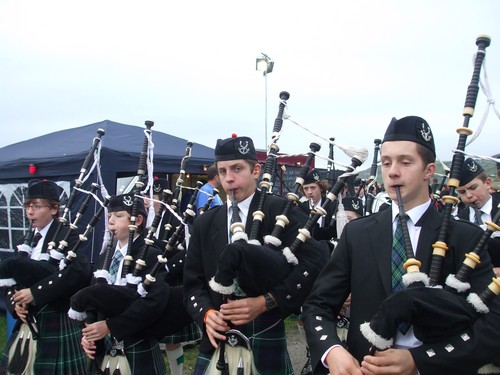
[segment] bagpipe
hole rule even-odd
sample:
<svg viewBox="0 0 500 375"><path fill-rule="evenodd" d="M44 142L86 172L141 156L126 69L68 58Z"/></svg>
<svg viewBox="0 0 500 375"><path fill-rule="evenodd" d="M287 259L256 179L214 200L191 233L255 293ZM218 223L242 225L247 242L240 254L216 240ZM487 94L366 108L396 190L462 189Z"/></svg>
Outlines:
<svg viewBox="0 0 500 375"><path fill-rule="evenodd" d="M58 265L60 261L64 256L64 252L56 250L57 245L55 240L57 239L59 233L68 222L73 203L78 192L81 187L90 174L92 168L89 170L90 163L94 160L94 167L96 159L94 155L98 149L98 147L101 143L101 138L105 133L103 129L97 129L97 135L94 139L90 150L85 159L81 168L79 177L75 179L75 183L72 189L62 215L58 219L58 225L52 241L49 242L48 247L48 251L50 255L49 261L54 265ZM88 204L88 199L84 205L83 211L84 213ZM76 216L78 220L83 214L81 214ZM76 230L74 226L69 230ZM67 241L62 250L67 246Z"/></svg>
<svg viewBox="0 0 500 375"><path fill-rule="evenodd" d="M163 234L161 237L161 241L167 242L172 235L175 230L176 226L180 224L180 220L177 219L176 214L179 215L181 214L180 208L180 204L182 196L182 192L186 170L187 164L191 156L193 142L188 141L186 147L184 156L181 161L180 169L178 177L176 181L175 188L173 193L169 211L170 211L170 215L168 216L165 225L164 223Z"/></svg>
<svg viewBox="0 0 500 375"><path fill-rule="evenodd" d="M78 211L74 220L70 225L66 225L69 219L70 210L73 205L78 188L82 185L88 176L88 169L99 144L104 133L103 129L98 129L97 134L80 170L80 175L75 181L75 185L65 206L64 213L58 220L56 229L48 245L48 253L42 253L40 260L29 259L35 245L34 238L35 229L30 227L29 232L25 235L24 243L18 246L18 253L0 263L0 286L4 286L9 287L8 294L10 297L15 289L31 287L45 278L59 271L58 267L59 261L66 253L66 249L70 242L70 238L75 235L79 221L86 210L92 194L88 194ZM34 320L33 324L29 324L33 337L37 337L38 333ZM62 239L59 243L60 248L54 249L56 239ZM13 309L13 300L7 304L8 309ZM97 185L92 183L92 191L97 190ZM28 321L34 319L31 313L28 316ZM63 237L64 230L67 230Z"/></svg>
<svg viewBox="0 0 500 375"><path fill-rule="evenodd" d="M96 200L100 203L100 207L91 219L87 225L83 233L79 234L77 243L75 245L72 249L68 250L66 256L61 260L59 265L59 269L62 270L73 263L77 256L78 252L83 244L87 241L90 235L94 228L100 220L108 205L110 200L110 196L106 195L104 202L100 202L97 198Z"/></svg>
<svg viewBox="0 0 500 375"><path fill-rule="evenodd" d="M87 320L87 324L91 322L87 317L87 310L94 310L99 312L103 317L109 317L109 314L103 314L103 310L107 308L111 308L126 301L130 301L136 299L137 289L137 285L141 279L139 275L141 269L146 265L144 259L147 254L148 245L144 247L147 248L135 262L137 266L134 274L131 269L134 259L132 255L132 249L135 235L140 230L136 224L139 208L141 201L141 192L144 185L143 181L146 174L147 162L151 137L151 129L154 124L151 120L145 122L144 140L140 154L138 167L133 190L133 201L128 203L131 207L127 253L124 258L121 275L116 276L119 280L119 285L113 285L108 270L111 260L111 256L114 252L114 248L113 233L108 243L104 257L102 268L94 272L95 284L81 290L71 297L71 307L68 313L69 317L76 320ZM116 298L109 299L110 296L114 296ZM93 317L98 314L92 314Z"/></svg>
<svg viewBox="0 0 500 375"><path fill-rule="evenodd" d="M234 192L231 203L230 243L223 249L219 259L217 272L209 283L211 289L221 294L224 304L236 291L236 284L241 291L240 295L251 296L261 295L269 291L271 286L267 281L268 277L256 277L255 270L262 270L262 265L266 264L266 270L272 270L273 275L280 274L279 279L283 279L291 270L281 252L273 248L261 245L259 239L262 223L265 217L264 204L268 194L272 189L272 180L279 149L277 144L283 122L283 113L289 96L288 92L284 91L279 94L281 100L272 133L272 140L259 186L261 190L258 199L257 209L253 213L252 224L249 237L245 231L245 224L241 222L238 205ZM219 373L223 375L240 372L257 374L249 340L243 333L236 329L232 329L226 332L226 340L219 343L208 369L209 373ZM302 176L297 178L299 186L303 181L315 154L311 154L303 167ZM289 193L290 198L298 200L297 191ZM289 211L292 205L292 201L288 201L284 211ZM260 281L265 281L259 284L257 289L255 283ZM319 146L315 144L314 149L319 151Z"/></svg>
<svg viewBox="0 0 500 375"><path fill-rule="evenodd" d="M487 228L477 243L473 251L466 254L466 258L456 275L450 274L447 278L444 288L436 287L429 287L430 280L422 273L423 277L415 276L419 271L420 262L414 258L405 219L401 220L408 263L404 263L407 270L405 284L409 283L407 288L394 293L383 302L370 322L361 325L361 332L373 346L372 350L384 350L393 346L398 327L402 324L412 323L416 338L425 343L436 341L453 334L465 331L470 328L478 317L489 312L488 306L500 292L500 278L494 278L484 291L480 293L471 292L466 295L471 286L468 281L470 276L476 265L480 263L480 254L484 252L489 238L496 231L500 230L500 210L491 221L486 222ZM411 251L412 257L408 257Z"/></svg>
<svg viewBox="0 0 500 375"><path fill-rule="evenodd" d="M232 234L231 241L223 250L219 259L217 272L210 282L210 287L215 291L227 296L233 294L237 284L244 294L251 297L263 294L269 291L271 287L284 278L291 272L291 266L278 248L281 244L279 239L271 246L260 244L259 237L262 223L265 217L263 210L268 191L272 189L272 180L277 154L279 150L277 143L283 122L283 113L289 96L288 92L281 92L279 109L272 132L272 140L264 168L262 179L259 185L261 190L257 207L252 215L253 219L249 237L245 231L245 224L238 221L232 224L230 228ZM314 143L297 179L293 190L286 195L288 199L281 215L276 217L277 223L273 230L274 238L278 235L289 222L288 215L294 203L299 201L298 191L304 180L310 165L314 157L314 152L320 149L319 145ZM262 269L262 264L266 264L270 274L263 277L255 277L254 269ZM233 205L237 203L233 197Z"/></svg>
<svg viewBox="0 0 500 375"><path fill-rule="evenodd" d="M344 186L346 178L354 173L355 168L364 162L366 155L353 155L350 165L345 173L339 177L336 183L328 193L322 207L315 207L304 227L300 228L298 224L299 220L294 221L294 228L298 233L289 246L283 246L281 236L284 229L289 225L292 208L299 200L298 193L316 153L320 149L320 145L314 142L310 144L310 152L296 179L294 187L287 195L287 201L283 208L282 213L276 216L276 221L272 232L264 237L264 244L260 245L258 239L259 229L265 216L262 210L267 191L271 185L270 179L273 175L265 172L271 170L276 157L277 147L275 143L280 132L283 119L283 110L286 104L282 93L280 106L273 131L273 140L260 186L261 190L260 200L257 209L253 214L252 228L248 240L244 231L240 231L235 235L237 239L242 239L246 241L236 241L227 245L222 251L218 264L218 270L210 282L212 290L228 295L233 293L237 284L246 296L252 297L264 294L288 276L296 266L302 269L306 275L308 268L320 269L324 266L323 247L311 239L311 231L320 217L326 215L325 207L331 201L335 201ZM259 269L259 276L255 277L255 269ZM262 264L267 264L264 270ZM272 165L268 170L267 165Z"/></svg>
<svg viewBox="0 0 500 375"><path fill-rule="evenodd" d="M37 282L53 273L58 271L58 265L65 253L65 249L68 245L70 236L77 230L78 223L87 208L91 194L88 195L79 209L74 222L68 226L69 214L79 187L83 184L87 176L89 165L99 144L104 133L103 129L98 129L97 134L93 141L92 147L86 157L81 168L79 177L75 180L75 184L65 206L63 215L58 218L57 227L48 245L47 253L41 255L40 261L30 259L33 248L37 244L33 242L35 231L31 226L24 240L24 243L18 246L18 254L3 261L0 265L0 286L5 286L10 287L18 284L22 287L30 287ZM55 249L55 243L57 239L62 237L62 230L67 230L62 240L59 244L59 248ZM92 183L92 191L97 190L97 185Z"/></svg>
<svg viewBox="0 0 500 375"><path fill-rule="evenodd" d="M215 374L228 375L231 373L240 373L258 374L253 357L249 339L239 330L233 328L225 333L226 339L219 342L219 345L213 356L206 373ZM230 230L230 240L232 244L236 244L240 242L245 243L249 240L245 232L245 224L241 222L237 200L233 191L231 203L231 208L232 212ZM219 290L222 295L222 303L227 303L228 298L233 294L235 290L231 288ZM213 278L209 285L213 288ZM269 186L269 180L264 185Z"/></svg>
<svg viewBox="0 0 500 375"><path fill-rule="evenodd" d="M380 147L382 141L379 139L374 139L374 152L373 159L370 171L370 176L367 182L368 186L366 197L365 215L369 215L373 213L373 204L375 196L375 188L376 178L378 166L378 158Z"/></svg>
<svg viewBox="0 0 500 375"><path fill-rule="evenodd" d="M161 268L163 267L167 269L167 280L175 281L182 277L183 265L182 259L186 256L186 250L179 250L176 254L174 252L182 241L185 236L189 236L186 226L193 220L196 215L194 210L195 203L199 190L204 183L197 181L196 187L192 195L181 220L175 231L168 240L164 248L162 255L158 256L158 260L149 273L145 277L143 285L146 291L147 291L156 280L156 275Z"/></svg>
<svg viewBox="0 0 500 375"><path fill-rule="evenodd" d="M330 186L333 186L336 180L336 174L334 160L334 143L335 139L336 138L332 137L328 139L330 140L329 147L329 152L327 166L327 171L326 178Z"/></svg>
<svg viewBox="0 0 500 375"><path fill-rule="evenodd" d="M51 276L56 277L62 273L58 267L59 260L72 251L67 251L67 247L73 244L79 222L87 209L90 200L93 194L98 189L98 184L92 184L91 190L85 198L72 222L67 225L69 221L69 214L72 207L78 190L89 176L89 166L104 134L103 130L99 128L97 136L94 140L91 148L85 159L81 168L79 177L75 180L75 184L65 207L63 215L58 218L58 222L51 225L57 225L55 232L51 228L47 234L51 240L48 245L48 252L42 254L39 260L31 259L31 254L37 242L34 228L30 228L25 237L24 243L18 246L19 252L0 264L0 276L5 286L9 286L7 293L9 299L6 304L7 309L14 315L14 308L15 302L11 299L16 289L31 288L40 282L39 288L45 287L40 283L47 279L47 288L51 283ZM37 313L45 308L45 303L39 302L36 306L32 304L28 306L25 324L20 324L18 332L9 351L8 369L10 373L23 373L31 371L37 351L37 340L40 334L37 318ZM71 268L68 272L79 274L80 285L84 285L88 279L85 274L90 274L90 268L86 262L77 262L76 268ZM76 258L76 247L74 247L72 259ZM58 249L54 249L55 241L59 241Z"/></svg>
<svg viewBox="0 0 500 375"><path fill-rule="evenodd" d="M309 277L322 269L329 256L329 248L311 238L311 230L322 215L326 214L325 207L316 207L305 226L301 229L300 224L304 222L303 218L296 217L297 212L293 209L299 201L299 192L315 155L320 150L320 145L314 142L310 144L310 151L303 166L296 179L294 187L287 195L287 200L282 206L281 213L275 217L275 223L268 235L263 235L261 227L265 219L265 200L273 198L267 194L272 185L272 173L278 149L276 142L281 131L285 101L289 96L281 92L280 97L282 99L273 130L273 136L260 186L260 194L256 198L258 203L253 215L252 227L246 233L244 224L233 218L231 226L231 242L224 247L218 261L218 269L209 283L210 288L224 296L223 299L253 297L265 294L282 282L293 272L301 277L294 278L295 287L300 290ZM229 345L230 339L244 347L246 341L237 330L231 330L226 334L227 338L226 343L221 343L212 360L211 367L217 359L218 369L224 374L228 366L231 373L235 372L241 355L224 355L228 348L234 353L233 345ZM340 176L333 189L328 193L325 205L334 200L343 188L346 178L352 174L355 168L363 162L363 157L353 157L352 164L344 176ZM302 301L287 301L288 306L280 307L286 311L293 305L295 312L299 309ZM233 197L232 207L238 204ZM258 239L263 237L263 245ZM236 209L232 208L233 217Z"/></svg>
<svg viewBox="0 0 500 375"><path fill-rule="evenodd" d="M199 212L200 215L207 211L210 207L213 201L217 196L219 193L218 189L214 187L213 189L213 193L211 194L206 202Z"/></svg>
<svg viewBox="0 0 500 375"><path fill-rule="evenodd" d="M53 249L50 253L58 255L51 256L49 260L34 260L29 258L28 253L25 249L28 247L31 249L35 243L33 243L33 236L34 230L30 230L23 244L18 247L24 250L19 250L21 255L8 258L0 264L0 285L10 287L15 286L23 288L32 286L43 279L60 270L58 267L60 260L56 261L56 256L58 260L68 254L67 248L71 242L71 238L75 238L78 227L78 222L84 214L92 197L93 193L98 189L98 184L92 183L91 192L87 194L76 215L74 221L70 223L63 238L59 241L59 245L57 249ZM76 252L73 252L73 257L76 257Z"/></svg>
<svg viewBox="0 0 500 375"><path fill-rule="evenodd" d="M168 274L167 281L173 285L182 283L183 265L186 254L187 243L189 238L189 230L187 230L187 226L191 225L196 215L195 202L202 186L201 182L197 181L196 186L185 211L181 213L180 205L187 164L191 156L193 143L189 140L186 145L185 154L181 161L179 173L174 191L172 195L172 200L170 206L167 206L169 212L164 213L168 216L163 228L163 234L161 237L161 246L164 251L162 257L162 261L164 261Z"/></svg>
<svg viewBox="0 0 500 375"><path fill-rule="evenodd" d="M443 169L443 174L435 173L436 175L441 176L440 182L435 184L431 185L430 190L431 197L435 206L436 206L439 212L443 211L445 206L442 200L442 196L446 194L445 187L448 178L451 171L449 167L438 159Z"/></svg>
<svg viewBox="0 0 500 375"><path fill-rule="evenodd" d="M72 319L84 321L88 324L112 318L122 313L142 299L145 307L150 307L148 320L140 323L140 327L131 330L129 334L113 332L111 348L106 348L103 340L96 342L97 357L91 364L92 368L99 369L104 372L121 373L131 373L129 364L125 354L124 340L132 337L137 340L163 337L167 334L173 334L189 322L182 305L182 291L177 288L170 288L163 279L156 282L150 288L142 287L145 274L151 267L160 252L154 245L154 235L161 220L165 204L156 214L144 240L136 239L146 221L142 194L146 172L152 177L152 139L151 135L152 121L145 121L144 140L139 159L139 163L132 193L128 195L123 195L123 204L131 207L127 253L123 259L121 274L111 264L116 245L114 232L111 234L104 253L100 260L103 267L94 273L94 284L78 291L71 298L68 316ZM144 216L142 222L138 220L140 215ZM168 199L168 194L164 194L164 200Z"/></svg>
<svg viewBox="0 0 500 375"><path fill-rule="evenodd" d="M346 177L345 172L343 176L342 176L345 180L348 192L345 198L350 197L354 197L359 200L357 204L352 200L350 210L359 210L360 215L366 215L366 216L378 211L378 206L374 206L374 204L378 199L375 195L375 187L378 164L378 158L381 141L380 139L374 139L374 153L370 170L370 175L367 181L360 179L354 179L357 174L350 173ZM336 238L331 239L333 246L336 246L337 242L340 237L345 226L349 221L342 199L339 199L337 208L335 214L331 219L330 226L336 226ZM359 181L359 190L354 194L350 196L349 189L354 190L354 185ZM363 190L365 198L365 205L363 208L363 203L359 196ZM364 155L364 153L360 153L357 155ZM361 160L365 160L364 156Z"/></svg>
<svg viewBox="0 0 500 375"><path fill-rule="evenodd" d="M467 136L471 134L468 124L473 114L478 91L478 85L481 66L485 55L485 49L490 43L490 38L486 36L479 36L476 41L478 47L472 79L468 88L464 111L464 126L458 129L459 139L457 150L453 157L449 181L450 193L441 198L445 204L441 227L437 240L433 245L433 252L429 275L420 271L420 262L415 259L404 217L404 210L401 197L397 188L400 213L404 238L405 249L408 259L404 265L407 273L402 277L406 288L394 293L384 301L371 321L361 325L361 332L372 345L374 350L384 350L392 347L400 324L412 324L416 338L425 343L437 341L467 330L471 327L478 317L483 316L489 312L488 306L496 295L500 294L500 279L494 278L484 291L478 293L470 292L471 286L468 281L473 271L480 262L480 255L484 250L488 239L494 231L500 230L498 213L491 222L487 222L487 228L472 252L466 254L465 259L457 274L448 276L445 285L441 288L442 278L441 271L444 258L448 249L447 241L449 236L452 210L458 200L455 196L455 191L460 185L460 178L464 160L463 152Z"/></svg>
<svg viewBox="0 0 500 375"><path fill-rule="evenodd" d="M166 285L165 278L167 272L166 268L168 261L167 257L178 244L179 240L183 238L186 223L196 215L193 208L197 193L202 184L198 182L195 191L192 195L180 224L170 238L166 245L163 254L156 246L154 236L163 217L171 192L165 189L162 203L144 240L144 246L135 260L135 265L133 269L132 245L134 236L139 227L135 224L138 214L132 205L131 223L129 227L129 241L120 282L113 284L108 271L110 264L111 255L115 249L115 241L109 240L102 268L94 272L95 284L81 290L72 296L70 309L67 314L73 319L84 320L89 324L96 321L114 317L124 311L133 303L141 298L146 298L155 287L153 298L161 297L163 305L161 317L142 332L143 337L160 338L178 331L192 321L183 308L182 299L182 287ZM139 205L145 171L145 157L140 157L136 185L134 193L134 204ZM146 155L151 131L152 122L147 121L143 149L140 155ZM161 278L158 282L156 276L161 271ZM124 267L128 256L129 263L128 268ZM186 154L190 154L191 143L188 147ZM151 248L155 249L154 253L150 254ZM153 255L157 262L153 261Z"/></svg>

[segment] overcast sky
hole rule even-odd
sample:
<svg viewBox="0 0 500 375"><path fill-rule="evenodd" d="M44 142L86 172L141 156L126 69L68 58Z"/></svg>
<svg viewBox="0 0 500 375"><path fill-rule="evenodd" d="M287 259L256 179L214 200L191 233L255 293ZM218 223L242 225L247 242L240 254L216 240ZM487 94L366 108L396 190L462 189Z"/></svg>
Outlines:
<svg viewBox="0 0 500 375"><path fill-rule="evenodd" d="M365 147L371 152L365 168L371 164L374 138L381 138L392 117L419 115L428 120L434 132L439 158L450 161L458 140L457 127L462 126L465 95L472 75L476 36L490 34L492 42L486 53L486 65L491 90L500 107L500 0L298 1L216 1L134 1L2 0L0 4L0 147L59 130L86 125L107 119L131 125L143 126L145 120L154 120L153 132L161 131L214 148L217 138L225 138L234 133L251 136L258 148L265 148L265 78L255 67L255 59L263 51L275 61L274 71L267 76L267 119L269 136L278 110L279 92L285 90L290 93L287 112L294 120L325 138L335 137L337 144ZM307 153L311 141L321 142L323 155L328 155L328 144L286 120L279 143L280 151L288 154ZM491 110L482 135L466 149L471 153L490 155L500 152L499 130L500 121ZM487 97L481 90L470 126L475 131L487 106ZM336 148L335 158L346 163L350 159Z"/></svg>

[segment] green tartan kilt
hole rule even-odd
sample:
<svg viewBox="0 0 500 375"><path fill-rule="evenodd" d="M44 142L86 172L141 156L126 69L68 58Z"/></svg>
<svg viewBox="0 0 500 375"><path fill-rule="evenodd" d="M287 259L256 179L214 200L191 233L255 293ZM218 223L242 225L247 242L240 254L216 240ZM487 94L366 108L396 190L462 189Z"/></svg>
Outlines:
<svg viewBox="0 0 500 375"><path fill-rule="evenodd" d="M166 336L160 340L161 343L170 344L176 344L180 343L196 341L201 339L201 331L196 322L193 321L178 332L171 335ZM182 286L182 280L177 280L176 282L172 282L172 285L177 286Z"/></svg>
<svg viewBox="0 0 500 375"><path fill-rule="evenodd" d="M181 331L177 332L174 334L166 336L159 341L162 343L170 343L174 344L188 342L196 341L201 339L201 331L196 323L193 322L188 325L184 327Z"/></svg>
<svg viewBox="0 0 500 375"><path fill-rule="evenodd" d="M39 375L83 375L87 374L87 358L80 345L82 325L78 322L68 318L66 310L63 311L47 306L36 314L40 335L37 341L36 354L33 369L33 373ZM0 374L6 374L7 372L9 350L16 337L17 332L13 332L5 349L1 363L0 370Z"/></svg>
<svg viewBox="0 0 500 375"><path fill-rule="evenodd" d="M293 375L294 373L290 357L288 352L285 331L285 326L283 320L278 320L277 315L271 311L263 314L251 323L241 326L233 327L242 332L250 341L256 367L260 375ZM204 374L210 363L205 359L209 357L214 353L201 353L195 366L194 374ZM217 361L217 358L211 359ZM277 321L279 323L274 325Z"/></svg>

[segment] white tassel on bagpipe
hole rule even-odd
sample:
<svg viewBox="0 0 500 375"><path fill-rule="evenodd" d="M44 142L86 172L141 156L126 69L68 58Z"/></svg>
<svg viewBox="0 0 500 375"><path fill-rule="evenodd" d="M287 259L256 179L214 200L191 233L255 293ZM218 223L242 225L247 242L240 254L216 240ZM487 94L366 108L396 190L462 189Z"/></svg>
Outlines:
<svg viewBox="0 0 500 375"><path fill-rule="evenodd" d="M283 119L287 120L318 138L326 142L331 145L336 146L340 149L350 158L354 157L364 162L368 157L368 150L367 148L348 145L344 145L340 144L334 142L334 138L330 138L328 139L312 131L291 118L291 117L286 111L287 107L285 105L285 109L283 115ZM347 169L348 165L337 162L332 159L325 157L323 157L316 153L316 157L329 161L337 165L342 166ZM297 156L295 155L289 154L287 155L281 155L277 156L278 158L283 157ZM278 134L273 133L273 136L279 137L283 131L281 129Z"/></svg>
<svg viewBox="0 0 500 375"><path fill-rule="evenodd" d="M329 139L325 138L303 126L298 123L290 118L287 114L285 117L286 120L290 121L296 125L328 143L338 147L340 149L348 156L351 158L356 157L361 159L366 160L368 156L368 150L365 148L355 147L357 146L341 145L336 143Z"/></svg>
<svg viewBox="0 0 500 375"><path fill-rule="evenodd" d="M154 148L155 146L152 140L152 133L144 129L144 134L146 139L148 140L148 144L146 157L147 175L146 185L141 193L143 194L148 193L150 199L153 199L153 189L152 189L154 182L154 165L153 161L154 157ZM154 219L155 214L153 205L149 205L148 214L146 221L146 228L150 227Z"/></svg>
<svg viewBox="0 0 500 375"><path fill-rule="evenodd" d="M486 58L484 58L482 62L482 74L484 81L480 78L479 82L482 90L486 96L487 103L487 107L484 113L480 123L475 133L468 139L467 146L473 142L478 138L481 133L486 122L488 117L490 108L492 108L498 119L500 119L500 112L495 105L495 100L493 97L490 87L487 73L486 64ZM473 57L473 65L476 58L477 52Z"/></svg>
<svg viewBox="0 0 500 375"><path fill-rule="evenodd" d="M101 196L104 197L109 197L109 194L103 181L101 169L100 156L101 156L102 142L98 144L97 149L94 156L94 161L89 173L89 176L96 167L97 176L97 180L100 188ZM105 233L102 246L100 253L103 252L109 239L109 238L105 236L109 234L109 225L108 220L104 220L104 225ZM103 215L106 219L108 216L108 212L107 207L96 197L98 196L93 195L96 200L104 209ZM93 259L90 260L92 263ZM92 251L92 256L94 254Z"/></svg>
<svg viewBox="0 0 500 375"><path fill-rule="evenodd" d="M482 155L466 152L456 149L451 151L455 153L460 153L466 156L468 156L475 159L478 159L490 161L496 163L500 163L500 158L493 157L489 156Z"/></svg>
<svg viewBox="0 0 500 375"><path fill-rule="evenodd" d="M140 198L151 203L150 207L152 207L154 202L158 203L162 205L182 224L179 225L184 225L185 233L186 249L188 248L189 242L189 227L182 216L177 213L170 205L162 201L147 197L143 196L137 196ZM187 189L196 190L196 188L189 187L185 186L182 186L182 189ZM196 216L196 215L193 210L192 213L192 217Z"/></svg>
<svg viewBox="0 0 500 375"><path fill-rule="evenodd" d="M337 238L341 238L340 237L345 226L349 221L346 214L344 209L344 205L342 204L342 200L339 200L338 210L337 211L336 218L336 222Z"/></svg>

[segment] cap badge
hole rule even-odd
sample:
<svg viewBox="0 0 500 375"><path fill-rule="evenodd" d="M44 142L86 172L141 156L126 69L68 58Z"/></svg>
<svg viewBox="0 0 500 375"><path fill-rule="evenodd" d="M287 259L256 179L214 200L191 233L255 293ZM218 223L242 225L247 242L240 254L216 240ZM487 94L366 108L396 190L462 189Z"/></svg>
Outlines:
<svg viewBox="0 0 500 375"><path fill-rule="evenodd" d="M123 197L123 204L130 207L131 206L133 205L133 201L131 196L130 196L127 195Z"/></svg>
<svg viewBox="0 0 500 375"><path fill-rule="evenodd" d="M422 122L419 126L420 128L420 134L423 139L424 140L428 142L432 140L432 135L430 127L426 124Z"/></svg>
<svg viewBox="0 0 500 375"><path fill-rule="evenodd" d="M313 175L313 179L317 181L321 180L320 179L320 177L318 173L314 172Z"/></svg>
<svg viewBox="0 0 500 375"><path fill-rule="evenodd" d="M153 190L156 194L157 193L161 192L161 185L159 184L157 185L153 185Z"/></svg>
<svg viewBox="0 0 500 375"><path fill-rule="evenodd" d="M244 145L243 143L240 139L239 143L238 152L239 150L240 154L245 155L249 153L250 152L249 143L248 141L245 141Z"/></svg>
<svg viewBox="0 0 500 375"><path fill-rule="evenodd" d="M359 202L358 202L354 200L352 200L351 203L354 210L358 210L360 207Z"/></svg>
<svg viewBox="0 0 500 375"><path fill-rule="evenodd" d="M477 172L478 168L478 165L473 161L471 161L471 163L467 165L468 170L473 173Z"/></svg>

